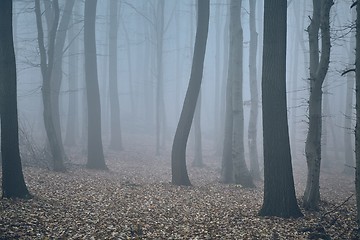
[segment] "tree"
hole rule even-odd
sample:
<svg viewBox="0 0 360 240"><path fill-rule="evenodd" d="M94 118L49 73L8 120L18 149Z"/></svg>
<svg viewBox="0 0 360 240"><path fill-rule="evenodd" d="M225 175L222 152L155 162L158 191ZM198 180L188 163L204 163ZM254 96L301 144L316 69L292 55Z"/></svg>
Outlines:
<svg viewBox="0 0 360 240"><path fill-rule="evenodd" d="M50 93L51 97L51 109L53 116L53 120L54 124L55 132L57 136L59 146L63 159L66 159L66 156L62 141L61 125L60 118L59 101L63 72L63 62L64 48L67 32L69 25L75 0L66 0L65 5L58 28L56 32L55 42L54 49L54 63L53 69L51 75L51 89ZM47 9L47 13L48 11L51 9Z"/></svg>
<svg viewBox="0 0 360 240"><path fill-rule="evenodd" d="M78 68L79 66L78 61L79 41L76 37L76 30L74 24L75 23L74 18L74 13L70 18L70 25L73 25L69 29L68 37L69 49L69 60L68 69L69 91L68 110L68 114L64 144L70 146L74 146L76 143L76 139L79 133L79 127L78 123L79 119L78 106L79 103L78 98L78 91L77 93L78 85L79 72Z"/></svg>
<svg viewBox="0 0 360 240"><path fill-rule="evenodd" d="M310 54L310 80L309 115L309 127L306 141L305 150L308 169L307 181L303 199L303 205L305 209L312 210L318 210L318 204L320 200L319 181L320 176L321 154L321 142L322 120L322 86L326 76L329 64L330 54L330 31L329 16L331 7L333 4L333 0L313 0L313 15L308 29ZM321 57L319 60L319 43L318 41L319 29L321 29Z"/></svg>
<svg viewBox="0 0 360 240"><path fill-rule="evenodd" d="M0 44L0 105L1 127L1 148L2 170L2 197L9 198L29 198L31 197L24 180L19 149L18 126L17 101L16 65L14 48L12 24L12 0L0 1L0 29L1 33Z"/></svg>
<svg viewBox="0 0 360 240"><path fill-rule="evenodd" d="M356 101L356 105L355 109L356 113L355 138L355 150L356 166L355 175L356 195L357 217L357 224L360 229L360 17L359 19L360 13L360 5L358 1L356 1L356 12L357 16L356 21L356 39L355 62L355 67Z"/></svg>
<svg viewBox="0 0 360 240"><path fill-rule="evenodd" d="M230 35L229 58L229 62L226 99L226 123L223 154L223 165L222 178L223 182L228 183L234 182L242 185L245 187L254 187L253 181L245 162L244 143L244 121L243 106L242 87L243 69L242 65L243 51L243 37L240 14L241 10L241 1L237 0L232 0L230 4L230 20L229 31Z"/></svg>
<svg viewBox="0 0 360 240"><path fill-rule="evenodd" d="M263 204L259 212L260 216L297 217L303 216L297 204L295 192L292 168L287 117L286 88L286 46L287 4L287 0L269 0L264 2L264 24L263 47L262 86L262 93L263 135L264 167L264 197Z"/></svg>
<svg viewBox="0 0 360 240"><path fill-rule="evenodd" d="M110 0L110 19L109 42L109 81L110 103L110 112L111 116L110 121L111 129L110 133L111 135L110 144L110 148L114 150L122 150L122 141L120 119L120 108L118 92L118 87L117 80L118 82L117 71L117 54L118 16L118 0Z"/></svg>
<svg viewBox="0 0 360 240"><path fill-rule="evenodd" d="M249 22L250 28L250 38L249 61L249 69L251 102L250 115L248 129L248 144L249 148L250 168L250 173L254 179L261 179L259 164L258 160L257 139L258 107L259 103L258 97L257 74L257 66L256 68L257 57L258 35L256 31L256 21L255 23L256 15L255 11L256 5L256 0L249 0L250 12L250 18Z"/></svg>
<svg viewBox="0 0 360 240"><path fill-rule="evenodd" d="M172 177L172 183L175 185L191 185L187 172L186 163L186 147L189 134L200 90L202 80L204 59L205 57L206 45L208 32L210 5L208 0L198 0L197 28L191 73L189 83L184 102L179 121L175 134L173 142L171 159Z"/></svg>
<svg viewBox="0 0 360 240"><path fill-rule="evenodd" d="M57 135L52 112L51 78L54 66L55 42L56 34L58 26L59 20L59 9L58 0L55 0L52 2L54 11L54 16L52 24L48 26L50 29L48 43L48 51L46 51L44 41L44 35L41 14L40 4L40 0L35 0L35 10L37 27L38 35L38 41L40 56L40 65L43 82L42 85L43 114L45 128L54 164L54 171L65 171L64 161L64 157L63 152L60 146L60 140Z"/></svg>
<svg viewBox="0 0 360 240"><path fill-rule="evenodd" d="M101 112L99 88L98 82L96 49L95 32L95 28L96 10L97 0L88 0L85 2L84 21L84 40L85 62L86 93L87 97L88 115L88 147L87 151L88 155L87 160L87 167L93 169L107 169L104 158L101 133Z"/></svg>

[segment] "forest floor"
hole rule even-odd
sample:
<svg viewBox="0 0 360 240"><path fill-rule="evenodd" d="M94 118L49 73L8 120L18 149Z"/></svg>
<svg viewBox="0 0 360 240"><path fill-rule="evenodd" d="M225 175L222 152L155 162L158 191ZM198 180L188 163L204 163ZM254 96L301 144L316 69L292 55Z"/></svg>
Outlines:
<svg viewBox="0 0 360 240"><path fill-rule="evenodd" d="M23 170L28 187L34 198L30 200L0 200L0 239L323 239L356 239L355 204L354 187L354 177L344 176L338 171L323 170L321 180L321 210L317 212L307 212L302 209L304 217L296 219L283 219L275 217L259 217L257 213L261 206L263 197L263 185L261 181L256 182L257 189L245 189L238 185L226 185L219 183L220 164L219 157L215 157L213 153L204 156L205 168L193 168L189 162L189 173L193 186L189 187L179 187L171 185L170 152L164 152L161 157L156 157L150 146L134 145L119 153L107 152L106 159L109 171L100 171L88 170L84 167L85 157L75 153L71 156L72 162L67 173L57 173L44 168L25 166ZM294 171L297 195L300 205L305 183L305 160L303 164L295 163Z"/></svg>

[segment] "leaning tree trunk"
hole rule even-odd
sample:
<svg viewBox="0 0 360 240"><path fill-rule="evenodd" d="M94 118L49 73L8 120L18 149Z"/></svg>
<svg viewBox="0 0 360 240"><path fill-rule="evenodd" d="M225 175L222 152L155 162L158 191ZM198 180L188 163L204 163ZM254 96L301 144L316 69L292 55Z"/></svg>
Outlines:
<svg viewBox="0 0 360 240"><path fill-rule="evenodd" d="M287 113L286 92L286 36L287 14L287 0L268 0L264 2L264 21L262 87L263 140L264 158L264 198L262 207L259 213L262 216L297 217L303 216L297 204L294 185L290 147Z"/></svg>
<svg viewBox="0 0 360 240"><path fill-rule="evenodd" d="M49 141L50 148L54 164L54 171L65 171L65 167L63 161L63 156L59 140L57 137L55 128L54 123L52 111L51 84L51 78L54 65L54 55L55 41L57 29L59 21L59 10L58 1L56 0L53 1L55 13L49 36L48 47L48 52L46 53L44 42L44 35L41 16L40 1L36 0L35 3L35 9L36 19L38 34L38 41L40 56L40 66L43 80L42 87L43 113L44 123L48 141Z"/></svg>
<svg viewBox="0 0 360 240"><path fill-rule="evenodd" d="M249 0L250 10L250 39L249 62L250 89L251 99L250 114L248 130L248 144L249 148L250 168L250 172L253 178L259 180L261 177L259 164L258 160L258 156L257 143L258 145L257 136L258 110L259 108L258 92L257 66L256 68L257 57L258 35L256 31L255 12L256 4L256 0Z"/></svg>
<svg viewBox="0 0 360 240"><path fill-rule="evenodd" d="M101 131L101 112L99 88L98 81L96 48L95 33L95 28L96 10L97 0L87 0L85 3L84 26L84 40L85 62L86 90L87 94L88 118L88 150L87 167L93 169L107 169L104 158Z"/></svg>
<svg viewBox="0 0 360 240"><path fill-rule="evenodd" d="M2 197L7 198L22 198L26 199L31 197L24 180L19 149L18 124L17 101L17 90L16 67L14 48L12 24L12 7L13 1L9 0L0 1L0 27L1 31L0 46L0 105L1 127L1 150L2 172Z"/></svg>
<svg viewBox="0 0 360 240"><path fill-rule="evenodd" d="M175 133L171 157L172 179L172 183L175 185L191 185L187 172L186 165L186 146L196 106L196 104L199 94L202 80L204 59L205 55L207 37L208 33L209 17L209 12L210 8L209 4L209 0L198 0L198 15L197 28L194 51L193 60L190 79L178 125Z"/></svg>
<svg viewBox="0 0 360 240"><path fill-rule="evenodd" d="M310 53L310 88L309 111L309 126L305 148L308 170L307 181L303 199L303 205L305 209L312 210L318 210L318 206L320 199L319 183L321 159L321 142L322 120L322 85L328 70L330 55L330 33L329 16L331 7L333 4L333 0L313 0L313 16L310 24L308 28ZM319 27L321 30L321 57L319 61L319 46L318 39Z"/></svg>
<svg viewBox="0 0 360 240"><path fill-rule="evenodd" d="M111 136L110 143L110 148L114 150L122 150L122 141L120 119L120 108L118 92L117 59L117 47L118 23L117 25L118 17L118 0L110 0L110 15L109 48L109 81L110 103L110 112L111 116L110 120L111 130L110 132Z"/></svg>

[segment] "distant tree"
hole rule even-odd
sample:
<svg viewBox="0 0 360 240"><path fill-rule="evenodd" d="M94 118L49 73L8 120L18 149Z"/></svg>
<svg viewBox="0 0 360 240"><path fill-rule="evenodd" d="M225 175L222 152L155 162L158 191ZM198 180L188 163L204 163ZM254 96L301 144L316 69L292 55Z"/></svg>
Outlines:
<svg viewBox="0 0 360 240"><path fill-rule="evenodd" d="M254 187L253 181L245 162L244 143L244 124L243 101L242 93L243 71L242 61L243 55L243 34L240 20L241 6L242 1L236 0L231 0L230 6L230 19L229 32L230 36L229 57L229 65L228 72L226 104L225 137L224 139L222 180L225 183L230 183L234 182L242 185L245 187Z"/></svg>
<svg viewBox="0 0 360 240"><path fill-rule="evenodd" d="M250 168L250 173L254 179L260 179L261 177L258 156L257 144L258 146L257 136L258 114L259 108L258 86L257 67L256 65L257 61L258 34L256 30L256 11L255 13L256 5L256 0L249 0L250 12L249 10L250 17L249 21L250 33L249 63L249 74L251 101L249 122L248 129L248 144L249 148Z"/></svg>
<svg viewBox="0 0 360 240"><path fill-rule="evenodd" d="M120 119L120 109L118 89L117 62L117 57L118 25L118 0L110 0L110 19L109 42L109 82L110 104L110 115L111 113L110 124L111 129L110 133L111 135L110 142L110 148L114 150L123 150L122 141Z"/></svg>
<svg viewBox="0 0 360 240"><path fill-rule="evenodd" d="M87 97L88 115L88 144L87 151L88 155L87 160L87 167L93 169L107 169L107 167L104 158L101 131L101 111L97 67L96 45L95 34L95 28L96 12L97 0L85 0L84 23L84 40L85 62L85 76Z"/></svg>
<svg viewBox="0 0 360 240"><path fill-rule="evenodd" d="M345 160L344 173L350 175L354 175L354 168L351 167L354 166L354 155L353 146L354 146L352 137L353 133L352 125L353 123L353 100L354 94L355 76L354 72L350 72L347 74L346 87L345 109L344 128L344 147L345 145L344 156ZM353 32L350 39L348 55L349 63L349 68L353 68L355 63L355 59L354 52L355 48L356 40L355 32ZM356 21L356 11L352 11L352 18L355 23Z"/></svg>
<svg viewBox="0 0 360 240"><path fill-rule="evenodd" d="M358 1L353 4L356 4L356 11L357 15L356 20L356 40L355 65L356 99L356 105L355 109L356 113L355 138L355 147L356 165L355 176L356 194L357 216L357 224L360 229L360 5Z"/></svg>
<svg viewBox="0 0 360 240"><path fill-rule="evenodd" d="M44 41L44 34L42 22L42 15L40 7L40 0L35 0L35 10L37 27L38 35L38 41L40 56L40 66L43 80L42 87L43 113L44 123L47 136L54 164L54 171L65 171L63 151L61 147L62 144L56 133L56 128L55 128L52 110L51 79L52 74L54 66L55 42L56 34L58 26L59 20L59 9L58 0L53 0L52 3L54 11L54 16L51 26L49 22L48 26L50 29L48 43L48 49L46 52Z"/></svg>
<svg viewBox="0 0 360 240"><path fill-rule="evenodd" d="M303 199L303 205L305 209L312 210L318 210L318 206L320 199L319 183L321 159L321 143L322 121L322 86L326 76L329 64L330 56L330 31L329 16L331 7L333 4L333 0L313 0L313 15L308 29L310 54L310 80L309 117L309 126L305 148L308 170L307 181ZM319 51L319 29L321 29L321 51ZM321 56L319 59L319 52L321 52Z"/></svg>
<svg viewBox="0 0 360 240"><path fill-rule="evenodd" d="M174 138L172 149L171 161L172 175L172 183L175 185L191 185L188 175L186 165L186 147L189 134L200 90L202 79L205 54L208 31L210 6L209 0L198 0L197 28L191 73L188 87L179 121Z"/></svg>
<svg viewBox="0 0 360 240"><path fill-rule="evenodd" d="M66 131L64 140L64 144L69 146L73 146L77 144L76 140L79 133L79 116L78 103L79 105L78 96L78 91L77 91L79 83L79 62L78 64L79 59L78 55L79 49L79 38L76 38L77 32L76 34L77 29L75 27L75 13L73 13L70 18L70 27L68 31L69 54L68 71L69 91L68 110L68 114L66 126Z"/></svg>
<svg viewBox="0 0 360 240"><path fill-rule="evenodd" d="M1 128L1 148L2 170L2 197L7 198L30 198L31 196L26 186L23 175L20 155L19 150L18 125L17 102L16 64L14 50L12 17L12 0L4 0L0 2L0 30L1 34L0 41L0 106Z"/></svg>
<svg viewBox="0 0 360 240"><path fill-rule="evenodd" d="M297 204L295 192L290 151L286 96L286 48L287 4L287 0L268 0L264 2L263 66L262 71L262 93L263 135L264 165L264 199L259 215L264 216L293 217L300 217L302 214Z"/></svg>
<svg viewBox="0 0 360 240"><path fill-rule="evenodd" d="M63 64L64 48L67 34L74 4L75 0L66 0L65 3L64 9L60 19L59 20L59 25L56 34L54 49L54 64L53 69L51 75L51 92L50 90L51 98L51 108L53 116L54 126L55 130L58 140L59 147L61 150L64 159L66 159L66 156L62 141L60 114L59 104L60 92L63 76ZM45 12L49 12L48 8Z"/></svg>

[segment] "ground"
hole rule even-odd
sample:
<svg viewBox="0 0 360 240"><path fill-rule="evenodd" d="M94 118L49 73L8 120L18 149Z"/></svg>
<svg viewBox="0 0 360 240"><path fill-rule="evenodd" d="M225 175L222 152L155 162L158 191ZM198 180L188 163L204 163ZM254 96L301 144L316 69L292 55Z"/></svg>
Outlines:
<svg viewBox="0 0 360 240"><path fill-rule="evenodd" d="M56 173L44 168L25 166L24 173L28 187L34 198L30 200L0 200L0 239L319 239L329 237L333 239L355 239L355 196L350 197L354 192L354 177L343 176L340 171L323 169L321 183L321 212L306 212L302 209L305 217L297 219L284 219L273 217L258 217L257 213L262 204L263 186L261 181L256 182L257 189L245 189L238 185L226 185L219 183L219 158L211 151L203 153L206 167L199 169L191 167L191 157L189 156L189 172L193 187L177 187L171 185L170 152L164 152L161 157L156 157L150 146L132 145L120 153L106 152L106 161L110 171L100 171L88 170L84 167L85 158L76 152L71 155L73 164L68 164L69 171L65 173ZM305 162L294 163L294 169L297 195L300 205L305 181L304 172Z"/></svg>

